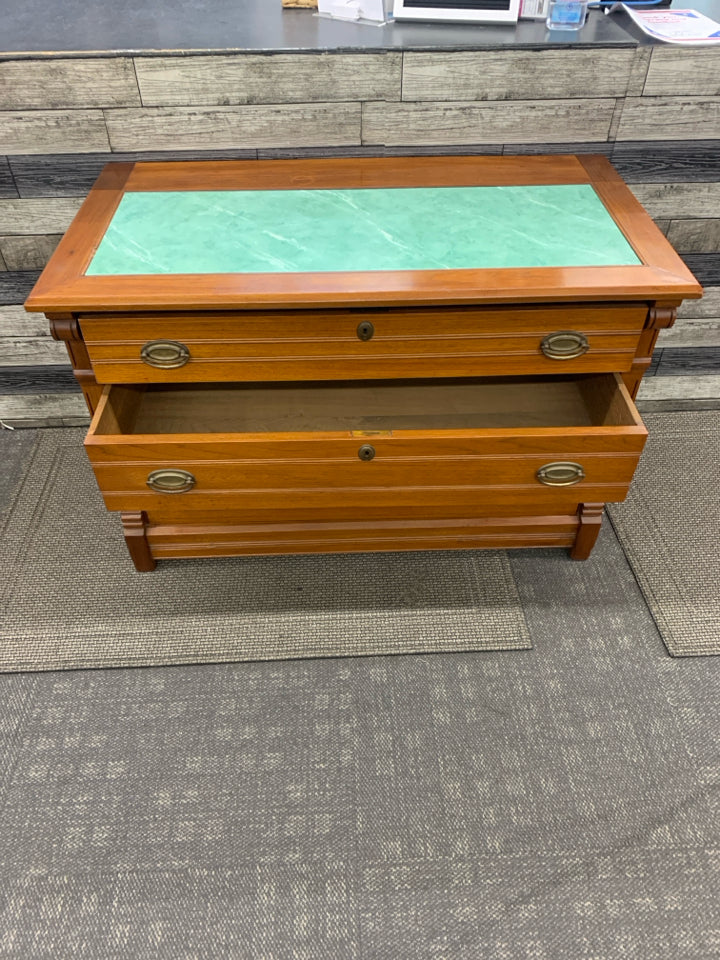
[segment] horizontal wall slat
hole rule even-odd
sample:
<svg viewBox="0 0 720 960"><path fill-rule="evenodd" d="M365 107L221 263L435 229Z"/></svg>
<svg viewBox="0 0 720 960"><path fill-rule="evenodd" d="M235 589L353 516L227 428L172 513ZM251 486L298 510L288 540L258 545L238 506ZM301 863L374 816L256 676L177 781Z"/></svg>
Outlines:
<svg viewBox="0 0 720 960"><path fill-rule="evenodd" d="M330 158L335 157L383 157L416 156L467 155L485 156L502 154L502 144L445 145L440 146L436 145L390 146L383 145L339 147L279 148L258 149L258 159Z"/></svg>
<svg viewBox="0 0 720 960"><path fill-rule="evenodd" d="M659 96L692 95L700 91L707 95L720 95L720 52L717 47L688 47L676 48L659 45L654 47L643 92L644 96Z"/></svg>
<svg viewBox="0 0 720 960"><path fill-rule="evenodd" d="M703 286L709 285L714 286L720 285L720 254L683 254L683 259L689 268Z"/></svg>
<svg viewBox="0 0 720 960"><path fill-rule="evenodd" d="M50 332L47 319L41 314L28 314L21 305L0 306L0 337L23 337L27 338L41 336L50 338Z"/></svg>
<svg viewBox="0 0 720 960"><path fill-rule="evenodd" d="M0 390L4 395L17 394L50 393L76 393L80 388L73 374L72 369L66 356L64 365L19 365L5 366L0 364Z"/></svg>
<svg viewBox="0 0 720 960"><path fill-rule="evenodd" d="M698 253L720 252L720 219L675 219L670 221L666 235L671 243L679 252ZM715 210L720 214L720 204Z"/></svg>
<svg viewBox="0 0 720 960"><path fill-rule="evenodd" d="M720 146L717 140L697 140L693 141L668 141L654 142L649 146L647 142L616 142L612 148L612 163L627 182L696 182L720 180Z"/></svg>
<svg viewBox="0 0 720 960"><path fill-rule="evenodd" d="M526 99L556 99L625 96L635 52L631 49L596 48L579 49L519 50L504 49L496 51L404 53L402 99L406 101L448 101Z"/></svg>
<svg viewBox="0 0 720 960"><path fill-rule="evenodd" d="M40 275L40 271L30 271L16 272L10 272L0 273L0 305L18 305L24 303Z"/></svg>
<svg viewBox="0 0 720 960"><path fill-rule="evenodd" d="M75 197L87 194L104 167L109 162L215 160L255 159L257 155L256 149L236 149L232 150L202 150L140 151L121 153L67 154L21 155L9 157L10 168L20 196L24 198L46 197Z"/></svg>
<svg viewBox="0 0 720 960"><path fill-rule="evenodd" d="M686 183L681 181L673 183L654 183L629 184L632 191L651 216L670 220L677 219L712 218L717 216L720 209L720 182L708 183Z"/></svg>
<svg viewBox="0 0 720 960"><path fill-rule="evenodd" d="M8 270L28 270L43 269L62 237L62 233L46 236L0 236L0 254L4 259Z"/></svg>
<svg viewBox="0 0 720 960"><path fill-rule="evenodd" d="M64 233L80 207L83 198L46 198L36 199L0 200L0 232L5 236L41 235Z"/></svg>
<svg viewBox="0 0 720 960"><path fill-rule="evenodd" d="M0 366L11 366L15 365L36 367L40 365L68 365L68 354L64 343L56 341L49 337L42 336L18 338L0 336Z"/></svg>
<svg viewBox="0 0 720 960"><path fill-rule="evenodd" d="M639 400L690 399L711 399L720 400L720 375L710 375L706 376L662 377L657 376L642 380L638 395Z"/></svg>
<svg viewBox="0 0 720 960"><path fill-rule="evenodd" d="M710 318L720 317L720 286L707 285L704 289L702 299L690 300L684 301L678 310L678 317L691 319Z"/></svg>
<svg viewBox="0 0 720 960"><path fill-rule="evenodd" d="M102 110L78 110L69 111L54 111L16 112L6 111L0 113L0 154L84 153L111 150Z"/></svg>
<svg viewBox="0 0 720 960"><path fill-rule="evenodd" d="M0 198L14 198L18 196L18 192L7 157L0 157Z"/></svg>
<svg viewBox="0 0 720 960"><path fill-rule="evenodd" d="M367 103L363 105L363 143L379 143L401 145L445 143L461 144L472 143L547 142L549 129L558 133L557 142L606 140L615 104L613 99L549 100L545 101L519 101L424 103Z"/></svg>
<svg viewBox="0 0 720 960"><path fill-rule="evenodd" d="M4 272L7 270L7 266L2 256L2 252L0 250L0 272Z"/></svg>
<svg viewBox="0 0 720 960"><path fill-rule="evenodd" d="M140 106L140 97L131 59L121 57L99 58L7 61L0 64L0 110L85 108L111 106Z"/></svg>
<svg viewBox="0 0 720 960"><path fill-rule="evenodd" d="M630 97L626 99L616 139L637 141L672 140L697 140L720 139L720 97Z"/></svg>
<svg viewBox="0 0 720 960"><path fill-rule="evenodd" d="M0 420L12 425L18 421L23 422L47 421L47 425L63 425L62 420L80 418L82 423L89 419L87 407L78 386L78 394L67 393L63 394L6 395L0 394Z"/></svg>
<svg viewBox="0 0 720 960"><path fill-rule="evenodd" d="M300 54L197 56L136 58L135 63L143 104L147 106L192 106L327 101L400 100L402 53L373 54Z"/></svg>
<svg viewBox="0 0 720 960"><path fill-rule="evenodd" d="M249 147L299 145L354 144L360 142L360 103L306 103L299 105L294 104L205 108L154 108L109 110L105 112L113 151L138 150L148 146L154 149L199 149L211 145L215 148Z"/></svg>
<svg viewBox="0 0 720 960"><path fill-rule="evenodd" d="M720 316L710 319L678 319L672 328L661 330L658 339L658 347L720 347Z"/></svg>
<svg viewBox="0 0 720 960"><path fill-rule="evenodd" d="M656 376L699 376L720 375L720 347L708 345L704 345L700 348L696 347L669 347L665 346L658 351L659 361L656 371Z"/></svg>
<svg viewBox="0 0 720 960"><path fill-rule="evenodd" d="M503 155L531 155L558 154L562 155L573 154L596 154L610 156L614 144L598 141L584 142L552 143L543 142L534 143L515 143L503 145Z"/></svg>

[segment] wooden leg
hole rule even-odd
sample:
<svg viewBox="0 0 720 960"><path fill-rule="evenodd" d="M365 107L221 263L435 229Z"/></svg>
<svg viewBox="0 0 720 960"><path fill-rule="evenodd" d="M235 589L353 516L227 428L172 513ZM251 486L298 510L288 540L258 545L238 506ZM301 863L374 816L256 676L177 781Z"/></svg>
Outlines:
<svg viewBox="0 0 720 960"><path fill-rule="evenodd" d="M601 528L604 503L584 503L579 506L579 525L574 546L571 548L570 557L575 560L587 560L594 546Z"/></svg>
<svg viewBox="0 0 720 960"><path fill-rule="evenodd" d="M146 534L147 516L145 512L123 512L121 515L127 547L136 569L141 572L148 572L154 570L157 564L151 553Z"/></svg>

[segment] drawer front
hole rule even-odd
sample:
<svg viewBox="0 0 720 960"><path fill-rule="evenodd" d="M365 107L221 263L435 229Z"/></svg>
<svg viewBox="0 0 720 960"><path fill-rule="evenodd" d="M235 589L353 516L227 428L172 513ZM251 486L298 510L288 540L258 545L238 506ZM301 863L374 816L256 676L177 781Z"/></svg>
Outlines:
<svg viewBox="0 0 720 960"><path fill-rule="evenodd" d="M107 507L112 510L145 510L157 522L182 522L225 513L270 521L279 516L365 518L409 516L505 516L530 511L544 515L573 514L580 502L615 502L625 497L647 434L619 377L599 377L606 394L603 407L619 425L494 429L364 430L329 433L177 434L121 433L122 409L133 393L129 388L107 387L85 443Z"/></svg>
<svg viewBox="0 0 720 960"><path fill-rule="evenodd" d="M224 314L119 316L83 316L80 324L96 377L99 383L130 383L364 379L394 377L448 377L629 371L648 309L643 303L479 308L437 308Z"/></svg>

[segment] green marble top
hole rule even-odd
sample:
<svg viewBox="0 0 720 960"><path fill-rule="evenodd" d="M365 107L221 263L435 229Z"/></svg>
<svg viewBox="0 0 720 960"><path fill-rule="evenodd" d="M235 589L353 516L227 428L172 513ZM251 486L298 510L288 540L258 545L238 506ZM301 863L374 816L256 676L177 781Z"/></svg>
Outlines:
<svg viewBox="0 0 720 960"><path fill-rule="evenodd" d="M634 265L640 262L590 184L537 186L225 191L139 192L124 195L88 269L87 275L253 273L418 270L601 265Z"/></svg>

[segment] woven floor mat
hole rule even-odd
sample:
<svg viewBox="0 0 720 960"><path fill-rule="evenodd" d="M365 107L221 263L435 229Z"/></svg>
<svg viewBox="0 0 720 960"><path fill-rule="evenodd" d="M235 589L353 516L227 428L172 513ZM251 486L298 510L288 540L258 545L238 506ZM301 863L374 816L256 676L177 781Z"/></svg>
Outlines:
<svg viewBox="0 0 720 960"><path fill-rule="evenodd" d="M651 414L644 417L650 436L628 497L624 503L610 505L607 511L669 652L678 657L720 654L720 411L694 411L669 414Z"/></svg>
<svg viewBox="0 0 720 960"><path fill-rule="evenodd" d="M106 512L82 447L82 430L39 430L32 452L22 451L27 464L3 523L0 569L3 616L0 631L0 671L39 670L432 652L527 649L532 645L507 556L499 551L320 555L165 561L151 574L137 574L126 551L118 516ZM13 457L13 438L3 437L4 458Z"/></svg>

